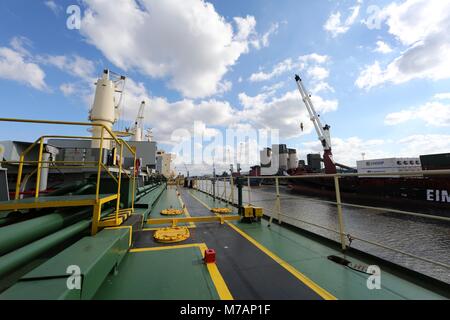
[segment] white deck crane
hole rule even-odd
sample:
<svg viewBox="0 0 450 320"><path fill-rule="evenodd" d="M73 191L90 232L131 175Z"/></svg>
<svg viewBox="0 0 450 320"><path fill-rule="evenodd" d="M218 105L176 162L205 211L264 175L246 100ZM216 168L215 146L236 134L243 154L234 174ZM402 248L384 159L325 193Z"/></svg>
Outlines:
<svg viewBox="0 0 450 320"><path fill-rule="evenodd" d="M310 119L313 123L319 139L321 142L323 147L324 153L323 157L325 166L325 174L333 174L337 173L336 165L333 159L332 153L330 133L330 126L327 124L323 126L311 100L310 94L307 93L301 79L298 75L295 75L295 79L303 101L307 109L310 116Z"/></svg>
<svg viewBox="0 0 450 320"><path fill-rule="evenodd" d="M144 117L145 105L145 101L142 101L135 123L134 127L132 131L133 132L133 136L132 141L144 141L145 136L144 127Z"/></svg>

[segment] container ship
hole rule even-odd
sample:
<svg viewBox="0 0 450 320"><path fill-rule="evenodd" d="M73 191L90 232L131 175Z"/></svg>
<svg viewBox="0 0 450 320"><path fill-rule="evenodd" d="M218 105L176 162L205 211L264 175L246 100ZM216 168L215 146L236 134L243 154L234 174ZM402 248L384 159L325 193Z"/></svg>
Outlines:
<svg viewBox="0 0 450 320"><path fill-rule="evenodd" d="M332 198L336 197L333 175L341 173L339 181L341 195L344 202L377 206L384 206L402 210L411 210L419 208L426 213L430 212L434 214L450 216L450 175L437 175L440 170L450 169L450 153L441 154L423 155L417 158L394 158L376 159L357 161L356 169L334 161L332 152L329 125L322 125L321 121L304 86L300 77L296 74L295 79L302 98L323 148L323 157L319 154L308 154L306 165L304 161L299 161L297 166L293 164L298 157L284 145L276 145L261 151L261 166L251 171L252 175L270 176L275 174L264 173L264 169L271 168L274 156L280 165L277 175L287 175L298 178L288 179L289 188L296 193L314 196ZM315 175L310 179L306 178L307 175ZM316 177L321 174L325 176Z"/></svg>
<svg viewBox="0 0 450 320"><path fill-rule="evenodd" d="M421 160L400 158L368 160L358 161L357 173L342 175L339 180L341 194L344 202L378 206L386 206L402 210L413 210L419 208L425 213L430 212L449 216L450 202L450 175L426 175L428 170L432 171L450 169L450 154L420 155ZM325 177L319 177L312 179L291 179L288 184L292 191L303 194L316 196L335 197L335 187L333 179ZM290 173L294 176L299 176L320 173L310 165L304 167L300 167ZM422 172L411 176L395 176L396 172L405 173L409 172ZM374 176L366 176L362 174L377 174ZM389 176L382 175L390 172Z"/></svg>

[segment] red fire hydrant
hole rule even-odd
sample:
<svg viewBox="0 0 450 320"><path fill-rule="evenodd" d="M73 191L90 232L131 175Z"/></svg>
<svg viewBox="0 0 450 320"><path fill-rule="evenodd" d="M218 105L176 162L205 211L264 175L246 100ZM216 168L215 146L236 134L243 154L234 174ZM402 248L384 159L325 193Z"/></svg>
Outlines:
<svg viewBox="0 0 450 320"><path fill-rule="evenodd" d="M204 251L206 252L205 253L204 262L207 264L211 263L215 263L216 259L216 254L214 249L208 249Z"/></svg>

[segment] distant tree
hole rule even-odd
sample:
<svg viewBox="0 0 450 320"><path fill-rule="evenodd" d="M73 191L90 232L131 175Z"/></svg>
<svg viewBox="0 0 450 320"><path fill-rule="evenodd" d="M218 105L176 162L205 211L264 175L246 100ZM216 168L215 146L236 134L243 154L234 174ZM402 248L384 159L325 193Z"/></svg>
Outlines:
<svg viewBox="0 0 450 320"><path fill-rule="evenodd" d="M229 176L227 171L223 171L222 175L220 176L223 177L228 177Z"/></svg>

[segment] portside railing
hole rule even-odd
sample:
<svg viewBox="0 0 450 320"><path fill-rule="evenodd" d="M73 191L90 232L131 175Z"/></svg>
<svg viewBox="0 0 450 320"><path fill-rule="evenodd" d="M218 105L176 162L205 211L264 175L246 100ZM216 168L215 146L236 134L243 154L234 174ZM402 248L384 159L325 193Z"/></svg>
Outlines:
<svg viewBox="0 0 450 320"><path fill-rule="evenodd" d="M270 179L274 182L275 190L275 197L268 200L274 201L273 208L263 208L270 213L269 218L269 225L273 223L273 219L277 219L279 224L283 224L283 218L292 221L296 221L302 223L331 232L338 236L342 250L346 250L352 241L356 240L403 255L448 269L450 269L449 264L422 257L407 251L396 248L352 234L346 232L346 227L343 215L344 209L346 207L375 210L385 212L390 212L410 216L431 219L435 221L439 221L450 222L450 217L441 216L382 207L370 206L343 202L341 198L340 179L347 177L352 177L409 176L413 177L422 176L427 176L448 175L450 180L450 170L429 170L425 171L386 173L368 173L362 174L358 173L344 174L339 173L335 174L311 174L300 176L261 176L239 177L248 183L244 188L247 195L247 201L243 204L254 205L259 201L252 199L253 188L251 185L251 180L265 179L266 180ZM286 197L282 197L280 191L280 181L285 180L308 179L316 179L321 178L333 179L334 185L334 192L336 201L331 201L320 199L308 198L308 201L335 205L337 209L337 225L333 228L309 221L297 218L282 212L281 205L282 199L292 199L299 200L300 198L294 196ZM237 178L224 177L210 178L198 178L193 185L196 189L235 206L239 205L234 201L237 190L234 186ZM265 199L263 201L269 201Z"/></svg>

